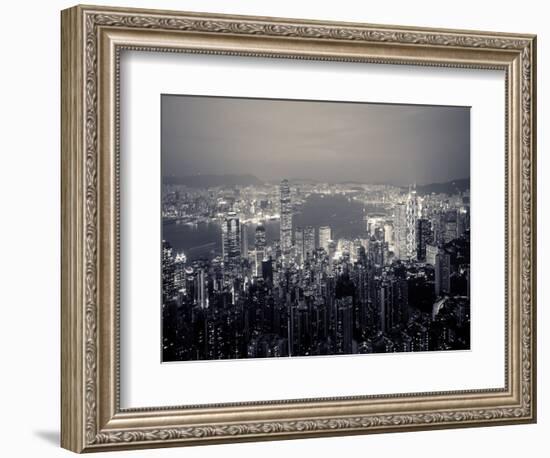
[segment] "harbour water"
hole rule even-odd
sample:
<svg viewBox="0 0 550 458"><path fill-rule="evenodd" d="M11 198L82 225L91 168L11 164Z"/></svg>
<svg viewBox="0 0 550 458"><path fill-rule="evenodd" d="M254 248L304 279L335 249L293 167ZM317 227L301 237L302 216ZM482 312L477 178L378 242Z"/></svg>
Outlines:
<svg viewBox="0 0 550 458"><path fill-rule="evenodd" d="M331 227L333 239L364 237L366 228L363 215L371 213L385 213L384 207L372 205L367 205L342 195L333 195L311 194L293 217L293 227L299 227L312 226L316 228L326 225ZM199 223L195 225L190 225L170 223L163 223L163 238L168 241L177 252L183 251L189 260L204 258L211 258L221 254L221 227L216 223ZM266 230L266 240L268 244L279 237L279 220L271 220L264 223ZM254 247L254 238L256 225L249 223L247 228L249 247Z"/></svg>

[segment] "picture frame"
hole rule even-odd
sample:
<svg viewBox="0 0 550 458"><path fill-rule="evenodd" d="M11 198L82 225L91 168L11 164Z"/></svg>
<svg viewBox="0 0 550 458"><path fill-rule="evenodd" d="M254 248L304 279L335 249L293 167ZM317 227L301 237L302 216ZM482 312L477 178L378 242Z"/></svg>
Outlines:
<svg viewBox="0 0 550 458"><path fill-rule="evenodd" d="M62 197L61 410L61 447L77 452L85 452L358 434L527 423L536 422L536 37L532 35L360 24L88 6L76 6L61 12L61 65L62 87L61 114ZM120 166L120 59L122 51L180 53L374 64L504 71L505 77L505 189L501 190L505 205L505 296L504 388L377 395L308 398L288 400L134 408L122 408L120 401Z"/></svg>

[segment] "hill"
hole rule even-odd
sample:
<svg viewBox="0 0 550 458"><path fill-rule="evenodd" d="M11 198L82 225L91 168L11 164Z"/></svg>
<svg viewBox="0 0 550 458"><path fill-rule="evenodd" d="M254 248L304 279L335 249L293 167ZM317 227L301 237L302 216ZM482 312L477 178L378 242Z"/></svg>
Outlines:
<svg viewBox="0 0 550 458"><path fill-rule="evenodd" d="M240 186L261 185L262 183L258 178L253 175L247 174L240 175L228 174L222 175L197 175L176 177L172 176L167 176L163 177L163 184L176 184L199 188L231 186Z"/></svg>

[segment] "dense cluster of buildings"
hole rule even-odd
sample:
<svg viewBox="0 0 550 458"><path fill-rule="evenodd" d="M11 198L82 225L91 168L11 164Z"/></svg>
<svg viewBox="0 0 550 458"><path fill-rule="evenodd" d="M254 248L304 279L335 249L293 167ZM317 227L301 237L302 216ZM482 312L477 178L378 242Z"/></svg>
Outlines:
<svg viewBox="0 0 550 458"><path fill-rule="evenodd" d="M468 349L470 345L470 280L469 193L418 195L414 187L394 194L386 212L366 215L362 233L351 239L335 238L330 225L297 227L294 223L294 198L300 198L300 190L284 179L278 186L276 208L280 224L280 237L269 241L263 223L249 225L237 205L228 205L220 218L222 251L216 256L190 260L172 248L169 240L163 241L162 253L163 361L170 361L324 355ZM177 205L177 197L166 198L169 210Z"/></svg>

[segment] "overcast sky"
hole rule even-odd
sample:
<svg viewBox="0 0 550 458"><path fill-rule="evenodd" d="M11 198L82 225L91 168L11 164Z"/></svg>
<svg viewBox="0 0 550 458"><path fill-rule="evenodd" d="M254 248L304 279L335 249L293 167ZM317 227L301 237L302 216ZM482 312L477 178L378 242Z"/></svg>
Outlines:
<svg viewBox="0 0 550 458"><path fill-rule="evenodd" d="M279 180L283 178L304 178L325 181L353 181L402 185L441 182L470 177L470 108L456 107L301 101L163 95L161 99L161 146L163 176L182 176L200 174L252 174L263 180Z"/></svg>

